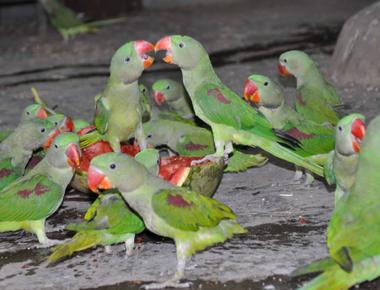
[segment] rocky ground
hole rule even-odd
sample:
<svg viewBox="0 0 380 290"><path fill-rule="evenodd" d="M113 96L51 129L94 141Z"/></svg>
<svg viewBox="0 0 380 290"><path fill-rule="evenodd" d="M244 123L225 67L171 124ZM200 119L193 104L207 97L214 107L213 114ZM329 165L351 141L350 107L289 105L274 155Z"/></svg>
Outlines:
<svg viewBox="0 0 380 290"><path fill-rule="evenodd" d="M296 48L305 49L317 60L324 72L328 73L330 59L338 32L345 19L372 1L305 1L227 1L212 1L208 4L187 4L182 1L175 7L170 6L170 2L161 7L151 4L143 11L129 17L125 24L105 28L96 34L82 36L65 44L54 31L39 36L33 23L25 27L0 27L0 97L2 101L0 109L0 128L12 127L16 125L22 108L31 102L30 86L35 86L50 106L58 105L58 110L69 115L90 120L93 113L93 97L104 86L108 71L108 63L114 50L127 40L141 38L154 42L164 35L174 33L189 34L200 40L210 52L218 74L225 83L240 94L246 77L254 72L268 75L276 79L277 56L284 50ZM194 256L188 266L187 279L194 282L193 289L295 289L303 280L289 279L288 274L297 267L327 255L325 240L325 231L333 206L333 193L323 182L318 181L310 188L291 182L293 169L279 160L272 160L268 165L242 173L225 175L215 198L227 204L237 213L239 222L249 230L248 234L235 237L224 244L213 247ZM176 261L174 244L148 233L143 234L143 248L127 259L122 245L114 246L112 254L105 254L103 247L84 252L53 267L45 267L49 249L40 248L31 233L0 233L0 289L137 289L142 283L165 279L173 273ZM58 239L67 239L71 235L63 230L65 224L79 220L93 198L71 190L67 194L61 208L47 223L48 237ZM377 88L343 87L336 85L349 110L364 113L370 120L378 113L380 94ZM179 72L172 66L157 63L143 77L142 82L150 85L154 80L165 77L181 78ZM291 82L281 82L286 86L287 100L291 103L295 93ZM377 282L359 287L365 289L375 289Z"/></svg>

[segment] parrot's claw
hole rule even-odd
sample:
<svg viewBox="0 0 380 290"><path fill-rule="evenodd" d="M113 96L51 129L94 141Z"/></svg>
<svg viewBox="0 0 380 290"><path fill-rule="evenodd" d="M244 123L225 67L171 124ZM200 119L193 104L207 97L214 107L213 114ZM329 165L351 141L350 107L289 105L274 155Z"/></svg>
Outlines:
<svg viewBox="0 0 380 290"><path fill-rule="evenodd" d="M111 254L112 253L112 249L110 245L107 245L103 248L105 249L105 253L107 254Z"/></svg>
<svg viewBox="0 0 380 290"><path fill-rule="evenodd" d="M217 162L221 159L219 158L223 158L224 156L223 157L212 154L211 155L207 155L201 159L197 160L193 160L191 163L191 165L196 165L206 162L206 161Z"/></svg>
<svg viewBox="0 0 380 290"><path fill-rule="evenodd" d="M147 290L152 289L156 289L173 288L187 288L191 287L192 283L193 282L187 282L181 283L177 280L168 280L168 281L160 283L155 283L144 285L143 284L142 288Z"/></svg>
<svg viewBox="0 0 380 290"><path fill-rule="evenodd" d="M293 181L299 181L301 180L303 176L303 172L300 170L296 170L295 174L293 178Z"/></svg>

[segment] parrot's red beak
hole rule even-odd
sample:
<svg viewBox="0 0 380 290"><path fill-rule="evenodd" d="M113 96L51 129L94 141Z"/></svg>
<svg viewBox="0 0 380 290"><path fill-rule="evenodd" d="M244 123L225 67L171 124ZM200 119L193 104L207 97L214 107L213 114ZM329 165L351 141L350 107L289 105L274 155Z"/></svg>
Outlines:
<svg viewBox="0 0 380 290"><path fill-rule="evenodd" d="M363 139L365 135L366 130L366 126L362 119L356 119L352 124L351 129L351 133L354 137L354 141L352 143L353 148L356 153L360 152L360 146Z"/></svg>
<svg viewBox="0 0 380 290"><path fill-rule="evenodd" d="M64 128L65 126L64 130L67 132L71 132L74 131L74 124L71 118L70 117L66 117L65 119L65 123Z"/></svg>
<svg viewBox="0 0 380 290"><path fill-rule="evenodd" d="M135 49L143 61L144 67L144 69L146 69L150 67L153 63L154 62L154 58L148 55L147 53L152 52L154 52L154 45L144 40L138 40L134 42Z"/></svg>
<svg viewBox="0 0 380 290"><path fill-rule="evenodd" d="M157 105L160 106L164 103L165 103L166 99L165 95L162 93L158 91L154 91L154 99Z"/></svg>
<svg viewBox="0 0 380 290"><path fill-rule="evenodd" d="M68 164L72 167L75 168L79 167L81 158L81 152L77 145L73 143L69 145L70 146L66 149L65 153L68 159L67 160Z"/></svg>
<svg viewBox="0 0 380 290"><path fill-rule="evenodd" d="M41 119L45 119L49 116L48 115L45 109L41 107L37 112L36 117Z"/></svg>
<svg viewBox="0 0 380 290"><path fill-rule="evenodd" d="M58 127L57 129L56 129L50 133L47 139L43 145L43 147L46 151L49 148L57 136L60 135L61 132Z"/></svg>
<svg viewBox="0 0 380 290"><path fill-rule="evenodd" d="M244 86L244 99L249 102L253 102L256 105L258 105L260 101L260 98L259 91L257 87L254 82L250 80L246 80Z"/></svg>
<svg viewBox="0 0 380 290"><path fill-rule="evenodd" d="M284 64L280 63L279 62L278 69L278 73L283 76L286 77L291 76L291 74L287 69Z"/></svg>
<svg viewBox="0 0 380 290"><path fill-rule="evenodd" d="M112 188L111 184L108 179L103 173L103 172L96 168L90 165L88 169L88 174L87 178L88 180L88 187L94 192L99 192L98 189L108 189Z"/></svg>
<svg viewBox="0 0 380 290"><path fill-rule="evenodd" d="M174 64L171 48L171 36L165 36L157 42L154 49L155 49L155 52L162 50L166 50L166 54L164 58L163 59L166 63L173 64Z"/></svg>

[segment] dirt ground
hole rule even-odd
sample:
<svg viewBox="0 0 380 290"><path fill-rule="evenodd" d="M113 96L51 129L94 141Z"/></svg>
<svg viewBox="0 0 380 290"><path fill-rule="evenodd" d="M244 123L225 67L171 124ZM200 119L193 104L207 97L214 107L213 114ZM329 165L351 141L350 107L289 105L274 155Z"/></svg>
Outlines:
<svg viewBox="0 0 380 290"><path fill-rule="evenodd" d="M345 19L373 1L366 0L322 1L297 0L293 1L212 1L208 4L187 4L184 0L172 8L169 0L162 8L151 3L145 10L129 17L126 23L105 28L95 34L81 36L65 44L53 30L44 35L38 35L35 23L20 27L0 27L0 128L10 128L16 125L22 108L31 102L30 86L34 85L50 106L58 105L58 110L75 118L79 117L90 120L93 114L93 98L104 86L108 72L108 64L114 50L126 41L139 38L154 42L165 35L175 33L188 34L200 40L210 52L218 74L227 85L241 94L244 81L251 73L262 73L277 79L277 57L282 51L295 48L308 50L318 62L324 72L328 72L330 59L338 32ZM289 165L274 159L265 166L237 174L225 174L215 197L230 206L238 216L238 221L249 230L246 235L237 236L223 244L213 247L194 256L188 266L185 278L194 282L192 289L295 289L303 280L289 279L288 274L297 267L327 255L325 231L333 206L333 192L321 181L316 181L311 188L290 182L294 173ZM125 258L123 245L114 245L112 254L106 254L102 247L81 253L53 267L46 267L46 258L50 250L39 247L34 236L27 233L0 233L0 289L137 289L142 283L169 278L175 269L175 248L173 243L148 233L143 234L143 248L130 257ZM60 209L47 221L48 237L63 240L71 235L64 230L65 224L79 220L94 197L69 190ZM377 114L380 106L380 94L377 88L343 87L336 85L344 102L351 108L346 112L361 112L371 119ZM141 79L148 87L154 80L165 77L180 78L180 74L173 66L157 63ZM285 84L287 101L291 103L295 93L291 82ZM376 281L370 284L362 285L359 289L380 289L380 283Z"/></svg>

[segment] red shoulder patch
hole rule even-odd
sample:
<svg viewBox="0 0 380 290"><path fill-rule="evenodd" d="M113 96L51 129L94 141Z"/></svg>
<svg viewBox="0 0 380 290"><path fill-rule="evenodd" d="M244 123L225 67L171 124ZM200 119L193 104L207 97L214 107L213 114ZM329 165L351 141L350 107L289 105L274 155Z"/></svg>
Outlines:
<svg viewBox="0 0 380 290"><path fill-rule="evenodd" d="M42 195L48 192L49 190L49 188L40 183L39 183L35 186L34 191L37 196L38 196Z"/></svg>
<svg viewBox="0 0 380 290"><path fill-rule="evenodd" d="M309 139L315 136L314 134L308 134L301 131L296 128L292 128L285 132L289 135L296 139L300 140L305 139Z"/></svg>
<svg viewBox="0 0 380 290"><path fill-rule="evenodd" d="M224 104L230 104L231 102L232 101L228 100L218 88L213 88L215 89L209 89L207 93L209 96L213 95L218 101Z"/></svg>
<svg viewBox="0 0 380 290"><path fill-rule="evenodd" d="M201 150L208 147L207 145L198 144L192 143L194 142L190 142L186 144L184 144L184 148L189 151L192 151Z"/></svg>
<svg viewBox="0 0 380 290"><path fill-rule="evenodd" d="M0 170L0 178L3 178L8 176L12 174L13 171L10 169L6 169L4 168Z"/></svg>
<svg viewBox="0 0 380 290"><path fill-rule="evenodd" d="M33 192L34 191L28 190L20 190L22 191L18 191L17 194L18 195L22 197L22 198L26 198L30 196Z"/></svg>
<svg viewBox="0 0 380 290"><path fill-rule="evenodd" d="M305 106L306 104L306 103L303 99L301 95L296 95L296 100L301 106Z"/></svg>
<svg viewBox="0 0 380 290"><path fill-rule="evenodd" d="M173 195L169 194L167 198L168 205L169 204L178 207L183 208L187 207L191 207L191 203L189 203L185 200L179 195Z"/></svg>

